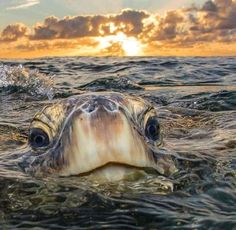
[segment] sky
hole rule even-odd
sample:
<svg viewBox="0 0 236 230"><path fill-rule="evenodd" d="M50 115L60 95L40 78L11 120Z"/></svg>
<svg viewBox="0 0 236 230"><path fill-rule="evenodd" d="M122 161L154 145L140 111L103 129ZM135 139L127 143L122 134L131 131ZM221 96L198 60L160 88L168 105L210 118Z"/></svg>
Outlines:
<svg viewBox="0 0 236 230"><path fill-rule="evenodd" d="M156 56L226 56L236 55L236 0L122 0L0 0L0 58L34 58L44 56Z"/></svg>

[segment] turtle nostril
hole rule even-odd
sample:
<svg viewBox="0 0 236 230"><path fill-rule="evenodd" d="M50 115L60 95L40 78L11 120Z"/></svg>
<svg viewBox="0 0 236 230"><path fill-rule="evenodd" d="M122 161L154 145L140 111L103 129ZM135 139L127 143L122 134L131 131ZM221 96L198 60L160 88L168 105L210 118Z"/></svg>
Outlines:
<svg viewBox="0 0 236 230"><path fill-rule="evenodd" d="M107 110L112 112L113 111L117 110L117 107L115 103L111 101L107 101L107 103L104 103L104 108Z"/></svg>
<svg viewBox="0 0 236 230"><path fill-rule="evenodd" d="M87 111L90 113L94 111L96 107L94 104L92 104L88 106Z"/></svg>
<svg viewBox="0 0 236 230"><path fill-rule="evenodd" d="M82 106L82 109L88 113L92 113L96 108L96 105L93 103L86 103L86 104Z"/></svg>

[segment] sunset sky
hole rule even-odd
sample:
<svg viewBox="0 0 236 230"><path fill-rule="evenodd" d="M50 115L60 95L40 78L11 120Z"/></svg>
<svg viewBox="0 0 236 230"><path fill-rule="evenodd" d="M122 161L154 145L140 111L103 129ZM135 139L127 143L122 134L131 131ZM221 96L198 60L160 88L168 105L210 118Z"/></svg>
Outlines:
<svg viewBox="0 0 236 230"><path fill-rule="evenodd" d="M200 56L207 56L236 55L236 0L154 0L0 0L0 58L31 58L45 56L104 56L108 55L119 56Z"/></svg>

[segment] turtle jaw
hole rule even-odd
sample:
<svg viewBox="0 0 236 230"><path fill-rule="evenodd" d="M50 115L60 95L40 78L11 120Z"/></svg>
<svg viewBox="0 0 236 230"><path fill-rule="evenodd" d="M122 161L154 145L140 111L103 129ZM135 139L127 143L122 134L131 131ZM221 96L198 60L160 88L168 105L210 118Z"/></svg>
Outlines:
<svg viewBox="0 0 236 230"><path fill-rule="evenodd" d="M143 167L151 167L155 164L145 142L143 138L137 131L137 128L122 110L118 109L109 109L102 105L89 112L82 110L77 110L72 116L68 132L66 132L69 137L62 137L67 139L65 143L63 154L63 158L66 163L59 173L61 175L65 176L82 174L91 172L108 164L113 163L119 165L124 165L142 168Z"/></svg>

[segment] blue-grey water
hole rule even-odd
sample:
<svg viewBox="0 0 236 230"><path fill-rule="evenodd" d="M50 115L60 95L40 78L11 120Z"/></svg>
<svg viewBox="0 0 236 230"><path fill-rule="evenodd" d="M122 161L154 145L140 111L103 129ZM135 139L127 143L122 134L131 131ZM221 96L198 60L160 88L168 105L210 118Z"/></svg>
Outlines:
<svg viewBox="0 0 236 230"><path fill-rule="evenodd" d="M46 58L30 60L0 60L0 229L155 229L236 229L236 57L229 57L203 58L199 57L191 58L168 57L164 58L152 57L137 57L124 58L106 57L102 58L90 57L65 57L61 58ZM105 91L105 90L122 92L140 96L153 103L157 109L162 128L163 138L162 149L174 157L178 172L168 177L152 176L130 181L123 181L102 185L90 182L78 177L55 177L37 178L22 171L14 161L23 151L26 143L29 124L35 113L47 104L68 97L90 91Z"/></svg>

